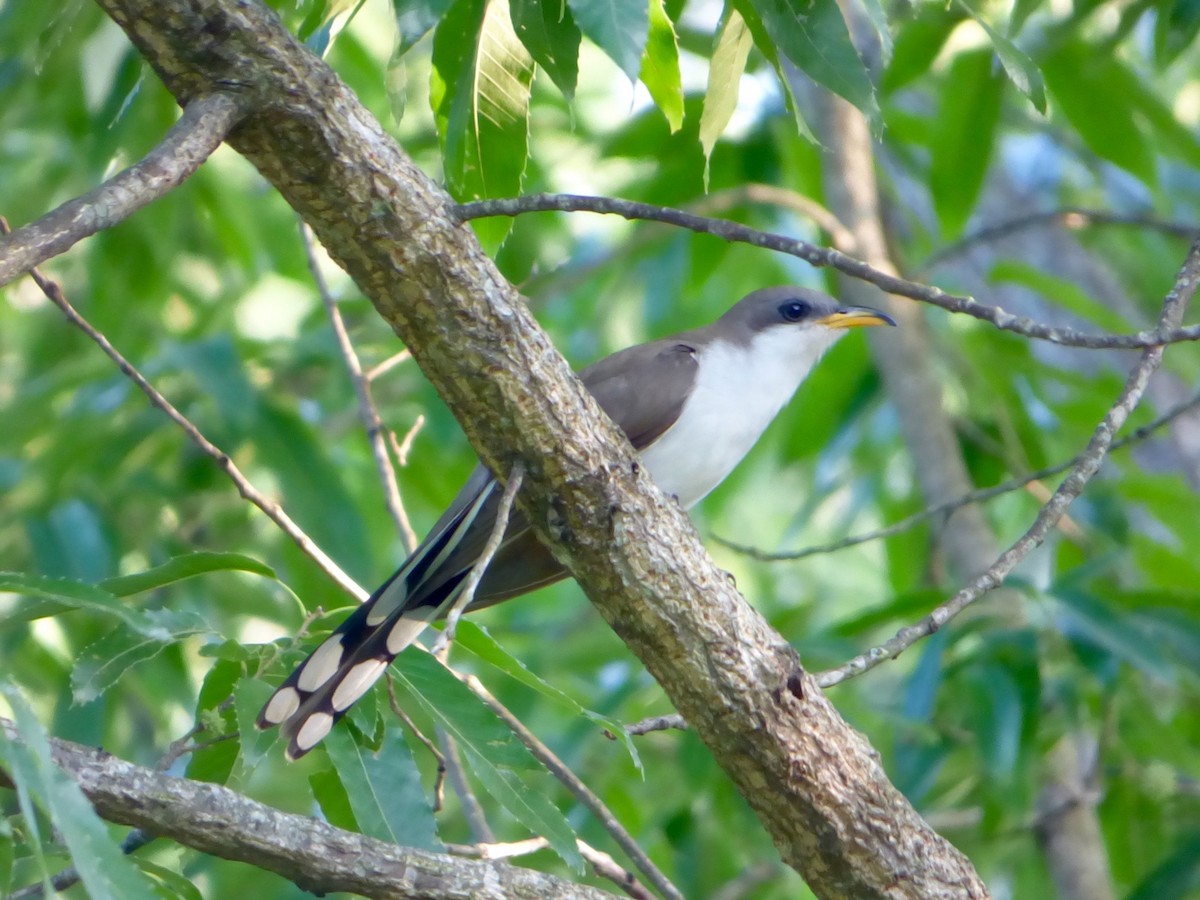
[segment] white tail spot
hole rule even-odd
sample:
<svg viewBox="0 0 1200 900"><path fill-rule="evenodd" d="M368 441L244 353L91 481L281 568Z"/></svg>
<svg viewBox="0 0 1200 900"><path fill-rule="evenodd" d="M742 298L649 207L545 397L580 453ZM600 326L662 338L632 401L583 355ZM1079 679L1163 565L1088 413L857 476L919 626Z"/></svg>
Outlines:
<svg viewBox="0 0 1200 900"><path fill-rule="evenodd" d="M380 676L387 666L387 660L371 659L359 663L352 667L333 693L331 702L334 709L340 712L348 708L360 698Z"/></svg>
<svg viewBox="0 0 1200 900"><path fill-rule="evenodd" d="M437 613L435 609L421 609L408 614L393 625L387 639L387 649L390 654L394 655L398 654L408 646L427 626L431 617Z"/></svg>
<svg viewBox="0 0 1200 900"><path fill-rule="evenodd" d="M277 725L294 715L300 704L300 697L295 688L291 686L279 689L271 698L262 713L262 721L270 725Z"/></svg>
<svg viewBox="0 0 1200 900"><path fill-rule="evenodd" d="M301 752L306 752L327 736L333 725L333 716L324 712L311 715L296 735L296 744Z"/></svg>
<svg viewBox="0 0 1200 900"><path fill-rule="evenodd" d="M314 691L330 679L337 670L343 653L342 635L338 634L330 637L312 654L304 664L295 686L306 693Z"/></svg>

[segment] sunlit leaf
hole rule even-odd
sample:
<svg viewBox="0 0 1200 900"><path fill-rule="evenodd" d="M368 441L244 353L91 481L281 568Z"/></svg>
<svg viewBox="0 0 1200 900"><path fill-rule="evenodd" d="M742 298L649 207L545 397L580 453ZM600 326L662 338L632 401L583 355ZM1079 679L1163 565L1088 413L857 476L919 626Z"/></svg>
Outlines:
<svg viewBox="0 0 1200 900"><path fill-rule="evenodd" d="M196 552L173 558L162 564L143 572L108 579L99 583L98 587L119 597L124 597L158 588L189 578L215 571L243 571L269 578L276 578L273 570L259 561L238 553Z"/></svg>
<svg viewBox="0 0 1200 900"><path fill-rule="evenodd" d="M752 36L741 14L731 6L727 6L718 30L709 67L708 81L700 124L699 136L705 157L705 173L706 187L712 150L736 110L740 82L753 41Z"/></svg>
<svg viewBox="0 0 1200 900"><path fill-rule="evenodd" d="M674 26L666 12L663 0L650 0L649 11L649 32L640 77L657 105L667 119L672 132L678 131L683 122L684 106L677 41Z"/></svg>
<svg viewBox="0 0 1200 900"><path fill-rule="evenodd" d="M570 9L563 0L510 0L510 9L514 31L534 60L550 77L569 102L574 98L578 75L578 63L581 34L571 15Z"/></svg>

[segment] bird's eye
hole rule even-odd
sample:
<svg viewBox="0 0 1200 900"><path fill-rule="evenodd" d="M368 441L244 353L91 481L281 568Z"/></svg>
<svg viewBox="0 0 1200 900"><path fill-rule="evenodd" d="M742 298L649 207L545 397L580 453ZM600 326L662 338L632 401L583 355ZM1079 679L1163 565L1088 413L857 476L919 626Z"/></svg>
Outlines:
<svg viewBox="0 0 1200 900"><path fill-rule="evenodd" d="M809 303L798 300L792 300L786 302L779 307L778 311L784 320L790 322L799 322L806 318L811 312L811 307Z"/></svg>

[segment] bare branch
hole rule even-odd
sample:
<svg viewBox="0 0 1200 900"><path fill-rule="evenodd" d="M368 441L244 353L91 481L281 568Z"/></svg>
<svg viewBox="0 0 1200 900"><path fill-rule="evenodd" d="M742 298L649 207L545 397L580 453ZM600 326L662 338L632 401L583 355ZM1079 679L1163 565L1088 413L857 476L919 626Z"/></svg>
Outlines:
<svg viewBox="0 0 1200 900"><path fill-rule="evenodd" d="M458 205L455 213L461 221L492 216L513 216L534 212L554 211L567 212L581 211L619 215L627 219L656 221L794 256L818 267L831 267L845 274L872 284L889 293L927 303L951 312L965 314L991 324L998 329L1061 345L1091 349L1138 349L1173 343L1200 340L1200 326L1162 328L1125 335L1084 333L1070 328L1051 326L977 301L969 297L949 294L938 288L913 282L880 270L837 250L819 247L807 242L755 229L726 220L707 218L672 208L613 198L560 194L538 194L509 199L482 200Z"/></svg>
<svg viewBox="0 0 1200 900"><path fill-rule="evenodd" d="M399 846L342 830L314 818L280 812L223 786L177 778L124 761L103 751L50 737L54 763L74 779L102 817L223 858L245 862L275 872L313 893L350 892L373 898L471 900L586 898L593 900L608 896L603 892L531 870L490 862L477 862ZM0 719L10 740L22 740L11 721Z"/></svg>
<svg viewBox="0 0 1200 900"><path fill-rule="evenodd" d="M46 260L62 253L79 241L105 228L111 227L179 185L211 155L248 110L243 99L231 93L219 92L200 97L188 104L181 117L157 146L139 162L119 173L83 196L69 201L39 219L16 230L0 241L0 287Z"/></svg>
<svg viewBox="0 0 1200 900"><path fill-rule="evenodd" d="M936 632L965 608L991 590L1001 585L1009 573L1034 549L1038 547L1100 467L1113 441L1113 437L1139 403L1151 376L1161 363L1164 347L1156 346L1144 350L1117 399L1096 428L1091 439L1051 498L1042 508L1030 528L984 572L918 623L901 629L894 637L837 668L818 674L817 681L824 689L863 673L898 655L918 641ZM1191 248L1170 292L1165 299L1159 321L1160 328L1169 328L1178 324L1200 280L1200 243L1199 239Z"/></svg>
<svg viewBox="0 0 1200 900"><path fill-rule="evenodd" d="M653 900L653 895L640 884L632 873L622 867L608 854L594 848L578 838L576 843L581 855L593 868L597 874L614 882L629 896L639 900ZM547 848L550 844L545 837L534 837L522 841L502 843L482 842L471 845L448 844L446 849L454 855L486 859L503 859L530 854Z"/></svg>
<svg viewBox="0 0 1200 900"><path fill-rule="evenodd" d="M386 674L386 689L391 710L404 724L415 737L431 754L437 762L437 771L434 788L434 801L432 805L433 812L440 812L444 807L444 788L447 772L449 768L447 758L432 740L425 735L401 706L395 692L394 682L389 670Z"/></svg>
<svg viewBox="0 0 1200 900"><path fill-rule="evenodd" d="M669 730L687 730L688 726L686 721L677 713L647 718L625 727L626 732L634 737L658 731ZM616 739L614 735L608 735L612 739Z"/></svg>
<svg viewBox="0 0 1200 900"><path fill-rule="evenodd" d="M831 553L854 546L902 533L929 519L940 518L948 519L952 513L964 506L989 500L1020 489L1066 471L1079 462L1077 456L1065 461L989 487L972 491L950 501L927 508L887 526L826 544L807 547L792 551L771 552L734 542L718 535L710 535L714 540L730 549L761 561L772 562L800 560L811 556ZM1145 440L1180 416L1200 406L1200 393L1172 408L1161 416L1121 438L1113 441L1108 450L1108 454Z"/></svg>
<svg viewBox="0 0 1200 900"><path fill-rule="evenodd" d="M384 437L385 430L371 391L370 379L364 372L336 302L320 269L311 229L301 221L300 231L310 272L330 321L336 343L346 364L357 402L359 413L384 490L385 502L409 553L416 549L417 539L403 502L399 486Z"/></svg>
<svg viewBox="0 0 1200 900"><path fill-rule="evenodd" d="M307 555L341 587L361 602L368 594L305 534L283 509L256 489L227 454L205 437L196 426L175 407L95 328L70 304L58 283L44 276L34 267L29 273L45 294L63 313L70 323L86 334L145 395L151 404L165 413L205 455L209 456L234 483L240 495L263 511ZM0 233L9 233L7 222L0 216Z"/></svg>
<svg viewBox="0 0 1200 900"><path fill-rule="evenodd" d="M460 679L499 717L506 723L516 736L530 751L577 799L594 814L605 829L652 885L664 896L673 900L682 900L682 895L669 879L660 871L597 795L593 792L543 743L514 715L494 698L476 677L459 675Z"/></svg>
<svg viewBox="0 0 1200 900"><path fill-rule="evenodd" d="M439 657L453 641L457 626L463 612L473 600L479 583L501 544L510 519L514 500L524 476L524 464L518 461L511 471L497 511L496 518L489 536L479 557L474 564L464 583L463 588L454 601L447 613L445 627L431 648L431 652Z"/></svg>
<svg viewBox="0 0 1200 900"><path fill-rule="evenodd" d="M365 376L368 381L373 381L397 366L411 358L411 353L407 349L403 349L380 362L370 369L366 371Z"/></svg>

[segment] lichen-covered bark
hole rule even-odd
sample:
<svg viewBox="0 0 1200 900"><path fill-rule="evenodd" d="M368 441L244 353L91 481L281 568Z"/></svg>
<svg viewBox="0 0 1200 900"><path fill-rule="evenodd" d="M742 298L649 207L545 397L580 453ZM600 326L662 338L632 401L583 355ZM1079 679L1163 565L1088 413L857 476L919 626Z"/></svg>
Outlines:
<svg viewBox="0 0 1200 900"><path fill-rule="evenodd" d="M553 876L504 863L470 860L404 847L345 831L313 818L281 812L222 786L178 778L127 762L101 750L51 738L53 761L75 780L101 816L114 822L131 825L220 857L246 862L282 875L311 893L348 892L391 900L561 900L567 898L602 900L611 894ZM0 726L10 740L22 740L13 723L0 718Z"/></svg>
<svg viewBox="0 0 1200 900"><path fill-rule="evenodd" d="M263 7L249 0L98 0L132 39L181 102L235 84L259 106L229 140L286 196L395 329L463 425L474 447L496 472L507 472L518 459L527 469L519 504L541 536L550 542L608 621L639 656L758 813L786 861L823 897L984 897L986 890L966 859L928 827L889 782L867 742L845 724L805 672L791 647L758 616L708 558L685 515L640 473L629 446L582 389L512 288L504 282L467 229L455 223L449 198L416 167L329 69L300 46Z"/></svg>

